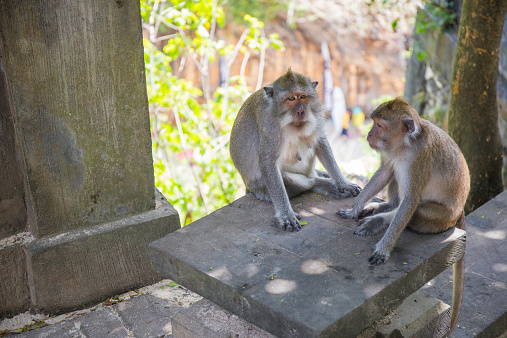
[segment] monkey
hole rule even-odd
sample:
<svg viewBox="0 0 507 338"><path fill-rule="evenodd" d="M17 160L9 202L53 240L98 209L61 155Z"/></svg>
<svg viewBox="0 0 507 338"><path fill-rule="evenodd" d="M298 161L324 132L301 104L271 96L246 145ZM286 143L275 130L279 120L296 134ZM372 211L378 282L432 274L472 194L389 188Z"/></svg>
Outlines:
<svg viewBox="0 0 507 338"><path fill-rule="evenodd" d="M377 107L372 113L373 125L367 136L367 140L371 147L381 154L381 165L356 199L353 208L340 210L336 213L343 218L353 218L361 224L354 233L363 236L370 236L387 229L383 237L376 245L374 251L369 258L370 265L381 265L387 261L396 242L403 230L407 227L417 232L429 234L442 232L454 226L464 230L465 226L464 208L470 189L470 176L466 161L458 146L451 137L438 127L419 117L418 113L403 98L399 97ZM452 331L458 319L461 305L464 276L464 256L453 265L453 296L450 328L447 335ZM388 186L388 202L373 202L364 207L367 202L386 186Z"/></svg>
<svg viewBox="0 0 507 338"><path fill-rule="evenodd" d="M360 187L346 180L337 165L324 132L324 117L321 104L316 91L317 81L312 82L309 78L290 69L286 73L270 84L256 91L247 98L241 107L232 127L230 138L230 156L244 182L248 192L253 193L258 199L272 202L275 210L275 222L277 226L290 231L299 231L301 215L293 211L288 199L309 190L337 198L342 198L359 195ZM326 171L315 170L316 157L320 160Z"/></svg>
<svg viewBox="0 0 507 338"><path fill-rule="evenodd" d="M420 118L418 113L401 97L382 104L372 112L373 125L367 136L368 144L380 153L381 165L356 199L353 208L338 211L338 215L345 218L352 218L359 221L360 225L354 234L365 236L373 235L387 228L383 238L377 243L374 252L368 259L372 265L378 265L386 262L400 234L407 226L416 232L425 233L437 233L445 231L456 224L464 214L464 208L470 188L470 178L467 163L457 144L442 130L424 119ZM367 202L386 186L388 186L388 202L373 202L364 207Z"/></svg>

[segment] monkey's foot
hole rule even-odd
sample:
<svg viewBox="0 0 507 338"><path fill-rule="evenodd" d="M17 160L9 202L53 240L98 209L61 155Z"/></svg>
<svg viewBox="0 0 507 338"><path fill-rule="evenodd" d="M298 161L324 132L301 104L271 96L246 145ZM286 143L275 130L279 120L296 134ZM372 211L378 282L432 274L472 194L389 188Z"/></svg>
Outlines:
<svg viewBox="0 0 507 338"><path fill-rule="evenodd" d="M355 214L353 210L354 209L341 209L336 212L336 214L342 218L351 219L355 219Z"/></svg>
<svg viewBox="0 0 507 338"><path fill-rule="evenodd" d="M371 216L373 217L366 217L360 220L359 223L360 225L354 233L354 234L362 236L371 236L376 234L383 230L385 227L385 222L383 217L377 217Z"/></svg>
<svg viewBox="0 0 507 338"><path fill-rule="evenodd" d="M378 265L385 264L388 258L388 255L375 250L370 256L368 259L369 263L372 265Z"/></svg>
<svg viewBox="0 0 507 338"><path fill-rule="evenodd" d="M292 215L288 215L280 216L276 217L277 223L277 225L282 227L285 230L294 231L298 231L301 229L301 225L298 221L302 218L300 214L296 213L292 213Z"/></svg>
<svg viewBox="0 0 507 338"><path fill-rule="evenodd" d="M362 189L357 185L355 184L347 184L341 187L346 193L350 193L350 195L354 197L358 196Z"/></svg>

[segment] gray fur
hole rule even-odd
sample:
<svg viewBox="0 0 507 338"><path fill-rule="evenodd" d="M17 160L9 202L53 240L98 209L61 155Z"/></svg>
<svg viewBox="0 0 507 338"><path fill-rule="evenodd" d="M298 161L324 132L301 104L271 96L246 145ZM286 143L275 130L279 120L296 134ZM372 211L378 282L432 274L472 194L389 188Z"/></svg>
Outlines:
<svg viewBox="0 0 507 338"><path fill-rule="evenodd" d="M273 202L277 225L290 230L299 230L301 216L293 211L288 199L309 190L339 198L357 196L360 191L359 187L347 181L340 172L324 133L324 120L321 103L315 90L316 83L309 81L308 77L289 71L273 83L253 93L244 103L239 111L232 129L230 143L230 152L232 160L242 177L247 189L260 199ZM327 172L316 171L314 167L316 157L321 161ZM287 99L295 97L298 101L290 100L295 103L292 109ZM293 145L292 141L297 143L299 147ZM308 148L302 147L308 142Z"/></svg>

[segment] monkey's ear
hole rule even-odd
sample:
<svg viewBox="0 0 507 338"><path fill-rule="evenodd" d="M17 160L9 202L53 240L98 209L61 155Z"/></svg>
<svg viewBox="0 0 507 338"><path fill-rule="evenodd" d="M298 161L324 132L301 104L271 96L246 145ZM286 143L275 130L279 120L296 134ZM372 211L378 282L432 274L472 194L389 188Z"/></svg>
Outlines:
<svg viewBox="0 0 507 338"><path fill-rule="evenodd" d="M417 126L414 120L414 119L407 117L405 118L403 118L403 130L409 134L412 135L418 130Z"/></svg>
<svg viewBox="0 0 507 338"><path fill-rule="evenodd" d="M318 81L316 81L312 82L313 89L314 87L315 89L318 84Z"/></svg>
<svg viewBox="0 0 507 338"><path fill-rule="evenodd" d="M268 97L272 98L274 93L274 89L275 88L271 87L265 86L267 87L263 87L263 88L265 92Z"/></svg>

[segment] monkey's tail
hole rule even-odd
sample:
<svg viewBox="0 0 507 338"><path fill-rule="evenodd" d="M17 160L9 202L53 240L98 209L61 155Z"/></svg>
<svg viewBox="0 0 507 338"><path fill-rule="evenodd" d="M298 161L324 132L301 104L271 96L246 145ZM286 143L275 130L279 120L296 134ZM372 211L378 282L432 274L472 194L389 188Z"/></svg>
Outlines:
<svg viewBox="0 0 507 338"><path fill-rule="evenodd" d="M448 331L445 336L448 337L453 330L458 320L460 313L462 303L464 282L464 275L465 257L464 253L460 260L453 264L453 283L452 302L450 320L450 327ZM463 211L455 226L460 229L465 230L465 215Z"/></svg>

